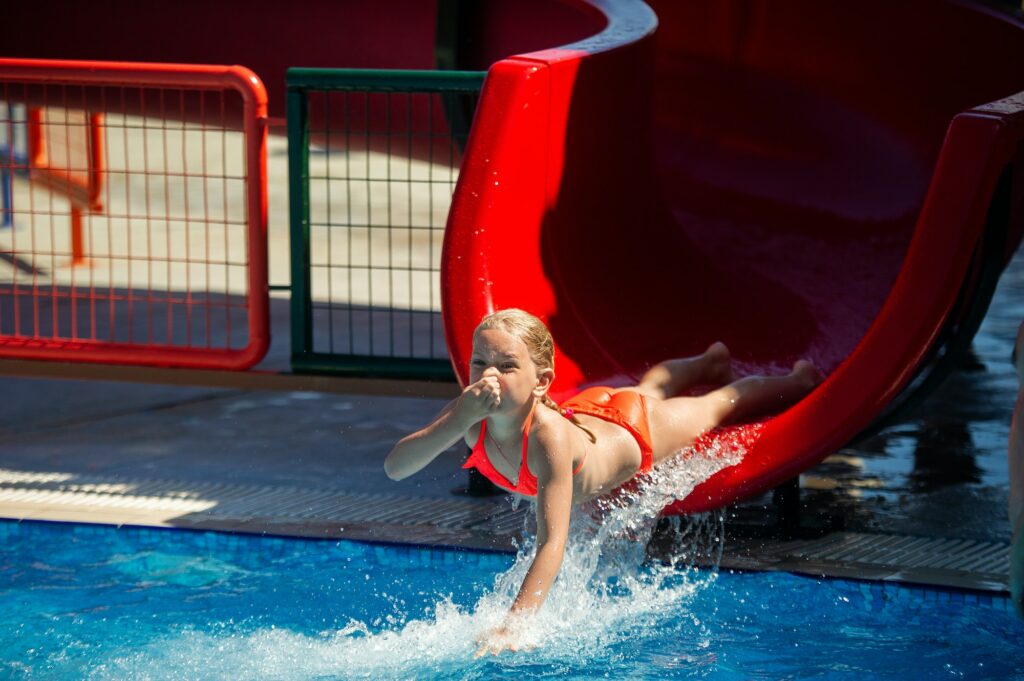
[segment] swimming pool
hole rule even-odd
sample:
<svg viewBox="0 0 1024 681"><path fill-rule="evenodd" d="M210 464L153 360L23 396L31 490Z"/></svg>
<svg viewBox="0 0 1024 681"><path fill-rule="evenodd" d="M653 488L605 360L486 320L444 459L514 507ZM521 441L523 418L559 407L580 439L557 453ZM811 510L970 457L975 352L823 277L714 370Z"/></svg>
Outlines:
<svg viewBox="0 0 1024 681"><path fill-rule="evenodd" d="M0 539L1 677L42 679L190 679L511 678L526 675L581 679L594 678L828 678L853 674L873 678L1002 678L1024 674L1024 624L1013 615L1008 599L990 595L910 588L893 584L811 579L784 573L720 573L645 565L633 574L595 578L585 590L554 590L537 625L535 651L473 661L474 635L498 618L510 599L508 584L515 584L516 558L506 554L166 530L2 521Z"/></svg>

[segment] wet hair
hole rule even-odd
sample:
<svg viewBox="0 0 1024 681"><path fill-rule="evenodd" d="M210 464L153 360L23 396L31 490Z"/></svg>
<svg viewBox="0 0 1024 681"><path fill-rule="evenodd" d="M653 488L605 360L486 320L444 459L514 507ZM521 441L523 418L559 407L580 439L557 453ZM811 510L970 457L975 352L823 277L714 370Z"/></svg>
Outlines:
<svg viewBox="0 0 1024 681"><path fill-rule="evenodd" d="M474 335L482 330L494 329L503 330L524 343L534 364L539 370L554 369L554 344L552 336L544 323L536 316L517 308L508 308L486 315L476 328ZM592 431L583 425L571 411L567 413L552 400L545 392L541 400L544 405L567 417L571 422L585 432L592 443L596 443L596 437Z"/></svg>

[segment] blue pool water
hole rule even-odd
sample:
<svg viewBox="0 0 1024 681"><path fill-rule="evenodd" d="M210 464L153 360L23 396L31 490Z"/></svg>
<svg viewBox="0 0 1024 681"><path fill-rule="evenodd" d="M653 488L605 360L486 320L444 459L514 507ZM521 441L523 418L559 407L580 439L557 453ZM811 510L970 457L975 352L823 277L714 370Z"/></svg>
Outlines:
<svg viewBox="0 0 1024 681"><path fill-rule="evenodd" d="M628 574L601 577L599 568L584 589L572 584L572 556L567 557L570 589L555 588L535 626L532 651L474 661L474 637L507 610L523 559L509 555L338 542L61 524L0 522L0 679L302 679L399 678L476 679L533 677L662 679L669 678L754 679L863 677L868 678L1008 678L1024 675L1024 628L1005 597L920 589L889 584L805 578L784 573L721 573L645 565Z"/></svg>

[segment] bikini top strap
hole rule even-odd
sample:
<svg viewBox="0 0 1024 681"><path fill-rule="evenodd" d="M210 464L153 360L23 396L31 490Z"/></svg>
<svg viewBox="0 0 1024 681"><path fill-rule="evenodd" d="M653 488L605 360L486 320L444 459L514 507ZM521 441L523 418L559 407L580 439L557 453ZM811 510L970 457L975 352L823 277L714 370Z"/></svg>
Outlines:
<svg viewBox="0 0 1024 681"><path fill-rule="evenodd" d="M473 451L474 455L484 444L484 441L486 433L486 419L482 419L480 422L480 433L476 442L473 447Z"/></svg>
<svg viewBox="0 0 1024 681"><path fill-rule="evenodd" d="M527 468L528 441L530 429L535 411L536 411L536 401L524 424L523 433L522 456L522 465Z"/></svg>

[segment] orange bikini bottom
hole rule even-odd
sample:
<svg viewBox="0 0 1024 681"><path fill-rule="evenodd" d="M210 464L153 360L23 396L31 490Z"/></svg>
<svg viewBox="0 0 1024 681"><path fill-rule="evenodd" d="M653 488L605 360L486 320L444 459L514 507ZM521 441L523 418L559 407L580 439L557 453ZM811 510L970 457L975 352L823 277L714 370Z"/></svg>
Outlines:
<svg viewBox="0 0 1024 681"><path fill-rule="evenodd" d="M631 390L622 390L613 393L614 388L600 387L590 387L560 405L568 413L590 415L623 427L633 435L641 449L641 464L638 473L645 473L651 470L653 463L653 450L650 432L646 396Z"/></svg>

